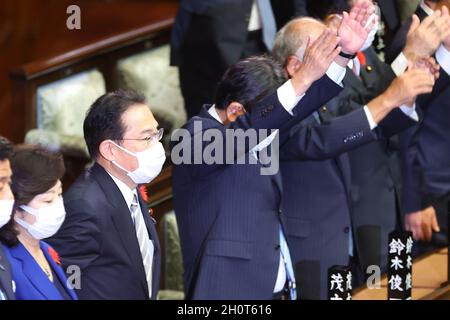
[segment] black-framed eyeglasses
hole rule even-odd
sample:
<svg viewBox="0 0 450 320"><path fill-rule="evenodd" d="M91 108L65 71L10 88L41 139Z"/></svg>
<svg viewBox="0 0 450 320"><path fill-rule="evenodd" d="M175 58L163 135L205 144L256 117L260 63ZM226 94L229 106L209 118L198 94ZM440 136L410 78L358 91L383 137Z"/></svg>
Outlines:
<svg viewBox="0 0 450 320"><path fill-rule="evenodd" d="M151 134L147 137L138 139L126 138L118 140L120 141L146 141L148 145L155 143L161 140L164 134L164 128L160 128L157 132Z"/></svg>

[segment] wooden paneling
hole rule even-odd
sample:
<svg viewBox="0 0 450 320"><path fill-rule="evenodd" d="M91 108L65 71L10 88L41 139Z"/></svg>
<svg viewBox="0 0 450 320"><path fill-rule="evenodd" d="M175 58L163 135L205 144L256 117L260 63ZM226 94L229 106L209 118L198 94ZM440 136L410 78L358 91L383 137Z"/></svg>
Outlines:
<svg viewBox="0 0 450 320"><path fill-rule="evenodd" d="M414 260L412 274L413 279L412 298L414 300L442 300L450 298L450 285L448 285L447 272L447 249L442 249L435 252L416 259ZM383 276L381 280L381 288L377 289L360 288L354 291L353 300L387 300L387 285L388 285L386 276Z"/></svg>
<svg viewBox="0 0 450 320"><path fill-rule="evenodd" d="M15 67L27 64L31 62L51 57L69 60L73 57L63 55L68 52L76 53L78 48L88 48L116 36L122 37L132 30L144 30L148 25L163 21L168 21L175 17L178 6L178 0L32 0L19 0L11 1L0 1L0 48L1 52L0 67L0 135L4 135L16 142L21 142L26 127L24 110L13 106L13 100L24 104L24 97L13 97L11 93L14 85L20 86L24 84L12 84L8 77L9 71ZM68 30L66 26L67 15L66 10L70 4L80 5L81 11L81 30ZM36 88L16 88L15 92L25 90L31 93ZM25 99L34 99L32 94ZM23 70L32 73L33 69ZM30 101L25 101L26 105L30 105ZM54 64L59 61L49 61ZM29 67L34 68L32 63Z"/></svg>

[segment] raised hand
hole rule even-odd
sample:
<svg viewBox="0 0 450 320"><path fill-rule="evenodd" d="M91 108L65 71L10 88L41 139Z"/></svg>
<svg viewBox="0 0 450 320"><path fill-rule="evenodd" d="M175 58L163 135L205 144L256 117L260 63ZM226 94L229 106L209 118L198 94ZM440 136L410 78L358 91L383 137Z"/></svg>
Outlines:
<svg viewBox="0 0 450 320"><path fill-rule="evenodd" d="M371 113L373 118L376 123L380 123L385 116L395 108L404 105L413 106L417 96L423 94L432 92L435 80L434 76L427 70L420 68L411 68L403 74L395 79L384 93L374 99L367 104L368 108Z"/></svg>
<svg viewBox="0 0 450 320"><path fill-rule="evenodd" d="M429 93L432 91L435 81L434 75L427 69L419 68L412 68L395 79L383 95L392 106L411 105L411 102L415 101L418 95Z"/></svg>
<svg viewBox="0 0 450 320"><path fill-rule="evenodd" d="M353 54L360 50L364 44L371 30L378 21L378 16L374 14L375 10L373 5L368 1L360 1L353 6L349 14L344 11L342 20L338 30L338 34L341 39L340 44L344 53Z"/></svg>
<svg viewBox="0 0 450 320"><path fill-rule="evenodd" d="M403 51L408 60L413 61L418 57L427 57L433 55L441 43L448 38L450 30L450 22L448 9L444 7L443 11L437 10L430 16L424 19L421 23L417 15L413 15L411 26L407 35L407 40L406 45ZM448 39L449 45L450 47L450 39Z"/></svg>
<svg viewBox="0 0 450 320"><path fill-rule="evenodd" d="M428 71L430 75L433 75L436 81L439 77L440 73L440 67L439 65L433 57L421 57L417 59L416 59L414 63L410 63L409 68L412 69L422 69Z"/></svg>
<svg viewBox="0 0 450 320"><path fill-rule="evenodd" d="M302 63L299 69L294 74L291 80L294 87L298 95L305 93L310 86L317 80L324 76L328 68L339 53L341 49L338 45L340 40L341 39L328 28L327 27L317 39L312 43L309 37Z"/></svg>

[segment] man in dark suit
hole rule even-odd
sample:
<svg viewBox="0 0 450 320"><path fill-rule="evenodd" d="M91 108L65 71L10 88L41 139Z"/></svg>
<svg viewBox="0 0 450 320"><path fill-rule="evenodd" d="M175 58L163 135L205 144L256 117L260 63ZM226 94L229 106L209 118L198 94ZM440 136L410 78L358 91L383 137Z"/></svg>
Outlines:
<svg viewBox="0 0 450 320"><path fill-rule="evenodd" d="M58 233L49 241L61 255L64 268L74 265L81 269L81 287L76 290L80 299L105 299L109 300L126 299L156 299L160 281L160 247L154 221L137 188L141 184L147 184L158 175L165 160L165 153L161 143L162 132L142 96L130 91L118 91L103 95L91 107L84 122L84 134L89 152L95 164L78 179L64 196L64 200L67 214L65 222Z"/></svg>
<svg viewBox="0 0 450 320"><path fill-rule="evenodd" d="M185 106L189 118L196 115L204 102L213 100L215 88L222 75L228 67L242 58L260 54L270 50L276 33L276 23L272 8L269 0L181 0L180 8L176 18L171 41L171 64L179 67L180 76L180 85L185 102Z"/></svg>
<svg viewBox="0 0 450 320"><path fill-rule="evenodd" d="M448 218L450 182L447 178L450 164L447 150L450 145L450 134L449 110L450 88L442 88L438 96L426 104L421 104L424 120L402 136L402 144L405 156L404 167L404 195L402 203L402 210L404 215L406 229L412 231L416 240L426 242L421 244L419 252L426 251L435 247L445 245L447 241L446 231L448 227ZM413 29L422 34L421 41L417 41L417 50L421 50L424 42L434 42L436 47L440 46L436 56L441 56L450 50L450 40L448 36L448 24L441 24L438 18L444 16L448 9L448 1L436 1L423 1L417 10L416 15L409 19L398 33L390 49L390 58L401 52L405 52L404 47L412 42L408 30ZM431 37L429 29L438 28L443 25L442 38ZM427 54L427 52L418 51L422 54ZM430 246L424 244L431 241ZM419 26L419 18L422 22ZM444 41L442 46L440 41Z"/></svg>
<svg viewBox="0 0 450 320"><path fill-rule="evenodd" d="M12 146L8 140L0 136L0 229L10 221L14 202L14 198L10 186L12 174L9 160L12 152ZM15 298L11 273L11 267L4 253L1 244L0 246L0 300L14 300Z"/></svg>
<svg viewBox="0 0 450 320"><path fill-rule="evenodd" d="M373 141L383 135L387 136L414 124L418 116L407 106L397 107L411 102L417 94L423 93L418 82L427 83L427 91L431 91L432 83L427 72L419 71L420 76L414 75L415 71L410 71L392 84L383 95L370 99L366 106L360 105L349 113L339 117L333 117L333 111L326 107L300 123L291 130L289 140L281 149L281 169L284 191L283 205L288 235L295 264L299 290L302 299L325 299L327 295L327 280L328 268L334 265L348 265L350 255L354 255L351 232L350 165L346 152ZM302 64L302 33L313 34L320 31L323 26L316 20L297 19L292 21L280 31L275 42L273 53L279 62L286 66L287 73L292 74Z"/></svg>
<svg viewBox="0 0 450 320"><path fill-rule="evenodd" d="M400 203L402 187L401 166L398 135L391 136L379 136L378 141L356 148L348 153L351 171L351 184L350 191L352 203L352 221L354 244L357 254L357 261L362 272L366 271L368 266L376 265L385 270L387 262L388 234L397 229L402 229L402 221L400 211ZM383 93L397 75L403 73L407 65L407 60L390 66L381 61L376 54L369 41L352 63L353 72L347 72L343 82L346 89L337 97L327 104L328 110L332 110L339 115L346 114L360 108L375 97ZM422 50L434 50L434 46L427 48L428 42L422 42ZM420 42L420 35L412 32L411 37L416 42ZM410 43L406 51L414 51ZM433 33L429 33L427 37L433 37Z"/></svg>
<svg viewBox="0 0 450 320"><path fill-rule="evenodd" d="M277 140L283 143L283 133L297 121L307 116L322 103L338 93L341 89L336 82L324 74L336 54L337 37L327 30L319 40L313 43L307 52L305 65L286 84L283 70L268 58L256 57L242 61L231 67L224 76L218 87L215 106L205 105L199 115L191 119L172 139L172 160L175 165L173 173L174 201L181 242L185 272L184 278L187 297L195 299L294 299L295 286L289 254L280 217L280 208L282 192L278 168L268 174L263 174L268 165L263 159L265 149ZM210 139L202 139L204 134L214 133L223 141L215 152L227 158L227 162L202 159L192 162L196 155L202 156L213 144ZM234 133L257 134L259 139L251 139L241 145L232 144L231 149L226 148L235 137L229 135L230 131ZM280 129L265 137L259 136L260 131ZM187 154L187 160L179 161L173 156L180 153L181 159ZM201 143L190 143L201 138Z"/></svg>
<svg viewBox="0 0 450 320"><path fill-rule="evenodd" d="M395 35L392 41L388 46L386 50L386 61L391 64L398 56L402 52L406 55L410 54L423 55L429 55L436 50L438 46L443 40L441 37L438 38L434 35L436 30L442 23L436 14L432 15L434 11L442 7L447 1L436 0L434 1L427 1L421 2L414 15L405 21L404 23ZM412 47L410 51L404 50L408 43ZM415 30L416 36L416 41L410 37ZM425 50L427 48L433 48L432 52ZM429 21L426 23L420 24L420 22L425 20Z"/></svg>
<svg viewBox="0 0 450 320"><path fill-rule="evenodd" d="M348 61L340 56L330 66L325 77L320 78L320 73L326 73L324 68L315 68L310 58L323 51L317 46L335 45L323 38L323 34L330 31L323 31L321 37L312 39L310 48L306 45L307 35L304 39L306 49L303 63L296 71L291 80L295 88L316 73L315 79L319 79L307 90L295 89L298 97L292 97L289 81L272 93L283 82L271 78L280 73L277 66L257 59L242 62L230 69L219 86L215 105L206 107L198 117L192 118L184 128L183 142L174 145L172 153L185 143L191 159L196 148L188 148L192 138L200 137L210 129L219 130L225 138L222 146L228 145L226 129L281 129L258 143L246 143L234 158L249 160L240 164L209 161L192 165L185 161L176 165L174 172L175 209L179 226L185 269L185 286L189 297L200 299L269 299L293 288L291 259L282 252L286 250L285 227L282 221L281 200L283 192L280 173L276 169L271 176L261 174L261 169L265 169L264 152L269 145L273 153L274 135L279 138L279 144L283 146L290 128L297 122L305 118L322 103L327 101L341 90L339 84L346 69L338 64L344 62L344 66ZM362 23L349 18L353 27L347 29L346 39L359 39ZM239 118L229 118L244 107L249 112ZM349 42L341 42L342 51L348 49ZM209 147L211 140L202 143L204 148ZM227 158L235 153L226 150ZM209 197L201 196L206 192L212 193ZM289 113L293 114L293 119L289 120ZM253 159L258 162L247 163Z"/></svg>

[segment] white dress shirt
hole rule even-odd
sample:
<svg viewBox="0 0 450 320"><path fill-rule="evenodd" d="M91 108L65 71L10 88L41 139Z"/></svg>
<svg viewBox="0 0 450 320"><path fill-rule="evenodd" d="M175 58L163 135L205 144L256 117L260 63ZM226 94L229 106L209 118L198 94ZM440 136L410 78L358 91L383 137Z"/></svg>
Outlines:
<svg viewBox="0 0 450 320"><path fill-rule="evenodd" d="M432 9L427 5L426 4L424 0L421 0L420 6L425 12L428 16L432 15L434 13L433 9Z"/></svg>

